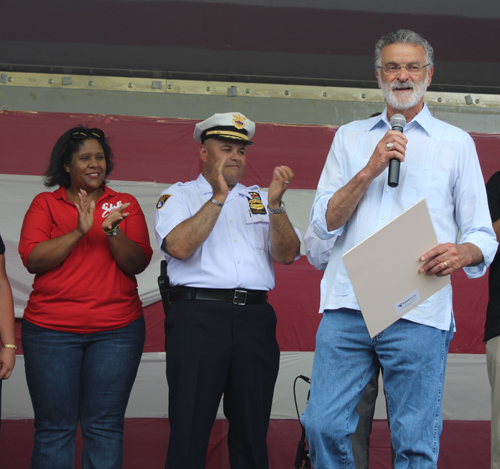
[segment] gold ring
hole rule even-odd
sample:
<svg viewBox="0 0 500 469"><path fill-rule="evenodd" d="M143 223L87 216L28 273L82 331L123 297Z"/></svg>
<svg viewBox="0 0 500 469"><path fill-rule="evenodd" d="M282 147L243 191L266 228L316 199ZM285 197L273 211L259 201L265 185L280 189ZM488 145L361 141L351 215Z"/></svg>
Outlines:
<svg viewBox="0 0 500 469"><path fill-rule="evenodd" d="M443 261L443 265L444 264L447 269L448 267L448 265L446 261Z"/></svg>

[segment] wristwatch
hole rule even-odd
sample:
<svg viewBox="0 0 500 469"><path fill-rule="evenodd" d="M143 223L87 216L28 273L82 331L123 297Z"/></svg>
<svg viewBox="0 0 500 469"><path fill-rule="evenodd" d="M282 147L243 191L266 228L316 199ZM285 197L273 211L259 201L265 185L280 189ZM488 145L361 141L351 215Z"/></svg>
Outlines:
<svg viewBox="0 0 500 469"><path fill-rule="evenodd" d="M224 206L224 203L222 203L218 201L214 198L213 197L210 199L210 203L211 202L217 206L221 208Z"/></svg>
<svg viewBox="0 0 500 469"><path fill-rule="evenodd" d="M282 201L281 200L279 208L275 209L271 209L268 204L267 207L269 214L277 214L285 212L285 203Z"/></svg>
<svg viewBox="0 0 500 469"><path fill-rule="evenodd" d="M118 233L120 229L120 226L118 225L116 225L115 228L110 229L112 230L104 231L104 233L108 236L116 236Z"/></svg>

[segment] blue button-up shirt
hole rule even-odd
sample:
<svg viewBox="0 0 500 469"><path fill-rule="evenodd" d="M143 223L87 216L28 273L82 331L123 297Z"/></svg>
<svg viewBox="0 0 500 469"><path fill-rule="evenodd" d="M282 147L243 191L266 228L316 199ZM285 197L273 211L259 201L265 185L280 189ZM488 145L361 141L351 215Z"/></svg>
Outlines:
<svg viewBox="0 0 500 469"><path fill-rule="evenodd" d="M494 257L498 246L489 215L484 183L473 139L465 132L433 117L425 104L423 110L405 127L404 132L408 139L405 161L401 164L399 187L391 188L387 185L388 169L373 181L347 223L336 230L328 232L325 217L328 202L334 193L345 185L366 165L379 141L391 127L387 119L387 109L382 115L363 121L356 121L339 128L335 136L324 167L311 213L311 223L315 233L322 239L336 238L321 285L321 299L320 312L326 309L348 308L360 310L342 258L343 254L381 228L419 201L425 197L439 243L456 243L460 230L461 234L460 243L472 243L480 249L485 259L480 265L463 268L470 279L482 276ZM405 319L445 330L449 330L452 312L452 292L450 284L405 315Z"/></svg>

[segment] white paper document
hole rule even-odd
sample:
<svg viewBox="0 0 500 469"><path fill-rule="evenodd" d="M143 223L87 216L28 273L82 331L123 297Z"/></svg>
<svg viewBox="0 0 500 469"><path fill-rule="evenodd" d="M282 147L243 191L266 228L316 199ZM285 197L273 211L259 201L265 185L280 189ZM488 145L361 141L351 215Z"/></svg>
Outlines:
<svg viewBox="0 0 500 469"><path fill-rule="evenodd" d="M417 271L423 264L419 259L424 253L437 246L438 242L425 200L423 199L372 235L344 254L343 258L369 333L372 338L431 296L450 283L450 276L440 277L421 274Z"/></svg>

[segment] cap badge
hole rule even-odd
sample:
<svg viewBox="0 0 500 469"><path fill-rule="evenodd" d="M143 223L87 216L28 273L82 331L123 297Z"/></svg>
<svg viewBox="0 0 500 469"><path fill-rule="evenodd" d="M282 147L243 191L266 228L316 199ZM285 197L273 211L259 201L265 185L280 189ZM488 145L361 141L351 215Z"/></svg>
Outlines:
<svg viewBox="0 0 500 469"><path fill-rule="evenodd" d="M239 114L233 114L233 121L234 127L235 127L240 130L244 128L245 127L245 123L246 117L243 116Z"/></svg>

